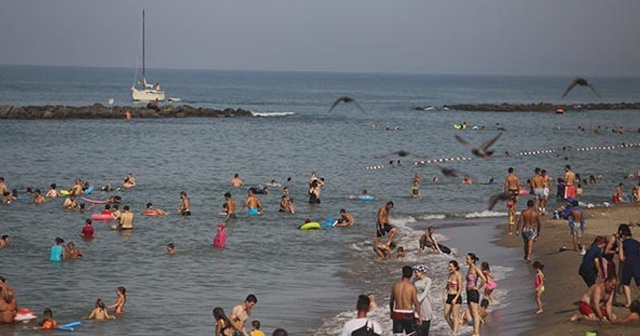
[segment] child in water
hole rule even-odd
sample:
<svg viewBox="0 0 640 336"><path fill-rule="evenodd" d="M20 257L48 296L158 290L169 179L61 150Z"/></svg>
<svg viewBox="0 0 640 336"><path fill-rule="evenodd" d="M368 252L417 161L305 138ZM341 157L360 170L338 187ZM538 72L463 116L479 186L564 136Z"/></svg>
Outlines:
<svg viewBox="0 0 640 336"><path fill-rule="evenodd" d="M414 180L410 190L410 196L413 198L419 198L421 197L417 180Z"/></svg>
<svg viewBox="0 0 640 336"><path fill-rule="evenodd" d="M225 226L226 225L222 223L218 223L217 233L213 240L213 245L214 247L223 248L226 246L226 233L224 230Z"/></svg>
<svg viewBox="0 0 640 336"><path fill-rule="evenodd" d="M532 266L536 272L534 280L535 290L535 300L537 304L538 310L534 313L539 314L543 312L542 305L541 296L545 289L544 284L544 279L545 281L544 275L542 271L544 267L544 265L538 261L535 261Z"/></svg>
<svg viewBox="0 0 640 336"><path fill-rule="evenodd" d="M171 255L175 254L175 247L173 243L169 243L168 245L167 243L167 251L169 255Z"/></svg>
<svg viewBox="0 0 640 336"><path fill-rule="evenodd" d="M86 319L105 320L109 320L117 318L108 314L104 301L101 299L97 299L94 308L90 314L90 315L86 317Z"/></svg>
<svg viewBox="0 0 640 336"><path fill-rule="evenodd" d="M121 286L116 289L116 293L118 297L116 301L113 305L108 306L108 308L115 308L115 312L113 312L117 315L123 314L124 310L124 307L126 303L126 288Z"/></svg>
<svg viewBox="0 0 640 336"><path fill-rule="evenodd" d="M252 330L250 334L250 336L265 336L264 331L263 333L260 329L261 323L257 320L255 320L251 322L251 326Z"/></svg>
<svg viewBox="0 0 640 336"><path fill-rule="evenodd" d="M57 323L53 318L53 314L51 309L47 307L44 311L43 315L43 320L39 322L37 326L33 327L33 329L38 330L55 330L57 327Z"/></svg>
<svg viewBox="0 0 640 336"><path fill-rule="evenodd" d="M495 301L494 300L492 296L493 291L497 288L497 284L495 283L494 278L490 270L490 266L487 262L483 262L481 265L481 269L487 280L484 287L485 288L484 295L483 297L488 299L491 302Z"/></svg>

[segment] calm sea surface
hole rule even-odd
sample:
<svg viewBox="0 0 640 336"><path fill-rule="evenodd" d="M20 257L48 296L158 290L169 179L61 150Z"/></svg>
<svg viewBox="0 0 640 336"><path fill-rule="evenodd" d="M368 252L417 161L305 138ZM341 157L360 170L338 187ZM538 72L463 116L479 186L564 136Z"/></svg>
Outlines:
<svg viewBox="0 0 640 336"><path fill-rule="evenodd" d="M508 167L513 166L523 183L537 166L547 170L552 178L560 177L567 162L581 175L604 175L602 183L586 186L582 201L596 204L606 202L623 176L638 169L639 147L562 152L562 147L601 147L640 142L638 111L591 111L558 115L547 113L478 113L436 110L414 112L411 107L463 103L597 102L631 102L640 100L640 78L591 78L603 98L592 97L588 90L578 87L564 100L559 99L570 78L445 76L149 70L150 81L161 82L169 97L181 98L183 104L220 108L243 108L268 116L251 118L131 120L0 121L0 173L12 189L39 188L45 191L51 182L69 188L77 176L99 187L107 182L119 185L127 172L133 172L139 184L135 189L109 193L95 192L89 197L101 200L118 193L137 215L133 232L119 233L105 223L94 222L98 237L88 242L77 237L85 219L100 206L85 213L63 211L60 198L37 207L26 200L0 206L0 234L10 234L13 244L0 251L0 271L15 290L19 304L40 313L50 306L60 324L78 320L90 312L97 297L113 304L116 286L126 286L128 296L125 316L103 323L85 322L78 330L87 335L201 335L213 333L212 307L221 306L228 313L251 292L259 299L250 319L260 320L266 334L281 326L294 335L338 335L345 321L355 316L354 307L358 293L376 292L380 308L370 314L391 333L387 310L390 284L399 279L401 266L426 263L432 271L436 312L432 327L435 335L448 335L439 298L443 288L449 257L416 254L418 236L428 225L436 225L440 239L454 250L459 262L471 250L490 263L500 284L490 318L510 324L488 329L482 334L514 335L531 325L530 270L520 262L520 249L504 249L489 243L499 233L494 226L507 220L503 203L486 212L487 197L499 191ZM116 105L128 105L134 70L0 66L0 105L88 105L114 98ZM272 188L270 195L259 195L266 212L257 218L240 213L237 222L228 226L228 248L221 250L210 247L226 192L231 192L239 204L246 198L246 188L230 188L228 182L237 171L248 187L265 184L274 179L288 186L297 206L297 214L277 213L282 188ZM397 156L374 160L375 156L401 150L427 155L428 159L470 157L469 151L454 140L456 133L477 145L496 135L495 122L500 122L507 130L494 146L497 155L491 160L474 159L443 164L479 182L495 177L499 184L460 186L460 178L444 178L435 165L413 166L414 158L404 157L404 167L387 167ZM390 199L396 203L390 218L399 226L398 243L409 251L408 260L378 262L371 250L377 209ZM356 224L349 228L331 228L313 232L296 230L308 218L318 222L337 215L342 207L355 216ZM75 243L85 254L81 260L53 263L48 261L49 248L57 235ZM306 201L306 184L312 170L326 179L319 206L311 207ZM182 190L190 195L193 215L185 219L174 213ZM351 105L341 105L331 112L327 111L335 97L354 96L367 112L363 113ZM144 217L140 215L147 201L171 213L164 217ZM422 173L421 199L408 198L413 173ZM21 326L0 326L0 335L24 335L34 333ZM349 198L366 188L376 199L370 203ZM451 125L464 121L486 129L457 131ZM577 128L600 125L604 131L598 135ZM168 257L164 246L172 241L178 253ZM520 156L519 152L554 150L549 154ZM440 176L441 184L431 185L432 176ZM624 126L624 135L609 131ZM625 191L631 191L631 181L625 183Z"/></svg>

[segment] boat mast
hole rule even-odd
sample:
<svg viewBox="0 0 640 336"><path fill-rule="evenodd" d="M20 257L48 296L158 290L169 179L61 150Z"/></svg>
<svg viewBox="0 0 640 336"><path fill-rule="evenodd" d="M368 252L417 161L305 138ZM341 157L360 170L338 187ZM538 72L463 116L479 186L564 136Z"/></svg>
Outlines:
<svg viewBox="0 0 640 336"><path fill-rule="evenodd" d="M142 70L144 85L146 85L145 61L145 11L143 8L142 15Z"/></svg>

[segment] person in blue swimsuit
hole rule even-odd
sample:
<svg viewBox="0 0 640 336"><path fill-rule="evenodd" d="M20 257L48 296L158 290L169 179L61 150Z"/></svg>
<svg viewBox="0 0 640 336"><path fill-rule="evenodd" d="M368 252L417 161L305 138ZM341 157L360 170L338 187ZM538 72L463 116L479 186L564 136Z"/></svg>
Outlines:
<svg viewBox="0 0 640 336"><path fill-rule="evenodd" d="M52 246L50 252L50 256L49 260L52 261L61 261L66 258L65 257L64 241L61 237L56 237L55 240L55 245Z"/></svg>

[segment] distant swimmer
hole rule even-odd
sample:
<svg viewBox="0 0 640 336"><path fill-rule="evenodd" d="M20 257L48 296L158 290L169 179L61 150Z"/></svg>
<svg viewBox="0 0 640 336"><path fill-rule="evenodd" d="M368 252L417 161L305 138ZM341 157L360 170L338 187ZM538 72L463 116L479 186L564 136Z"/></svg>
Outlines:
<svg viewBox="0 0 640 336"><path fill-rule="evenodd" d="M405 157L410 155L419 158L423 159L427 157L426 156L418 154L413 153L408 151L400 150L401 151L392 152L387 154L375 155L374 158L378 159L387 157L397 155L401 157Z"/></svg>
<svg viewBox="0 0 640 336"><path fill-rule="evenodd" d="M576 85L589 87L594 94L598 97L600 98L601 97L599 94L592 85L592 84L587 81L586 79L579 77L578 77L571 82L565 91L562 97L563 98L565 98L568 94Z"/></svg>
<svg viewBox="0 0 640 336"><path fill-rule="evenodd" d="M190 200L187 195L186 191L181 191L180 194L181 203L177 210L182 216L189 216L191 215L190 208Z"/></svg>
<svg viewBox="0 0 640 336"><path fill-rule="evenodd" d="M123 187L128 189L133 188L136 186L136 180L132 173L128 173L125 177L124 180Z"/></svg>
<svg viewBox="0 0 640 336"><path fill-rule="evenodd" d="M146 205L146 209L144 210L142 214L146 216L166 215L166 212L161 209L155 208L154 208L152 203L147 203Z"/></svg>
<svg viewBox="0 0 640 336"><path fill-rule="evenodd" d="M494 152L488 150L500 137L503 133L499 133L498 135L489 140L484 143L478 148L473 147L471 144L461 137L457 135L454 136L460 143L467 147L471 148L471 152L476 156L484 158L490 158Z"/></svg>
<svg viewBox="0 0 640 336"><path fill-rule="evenodd" d="M344 96L335 100L331 107L330 106L329 112L330 112L340 103L351 103L355 104L358 109L364 113L366 113L364 109L352 98L345 96Z"/></svg>
<svg viewBox="0 0 640 336"><path fill-rule="evenodd" d="M230 185L234 187L239 187L244 186L244 184L241 178L240 178L238 173L235 173L233 177L230 182Z"/></svg>

